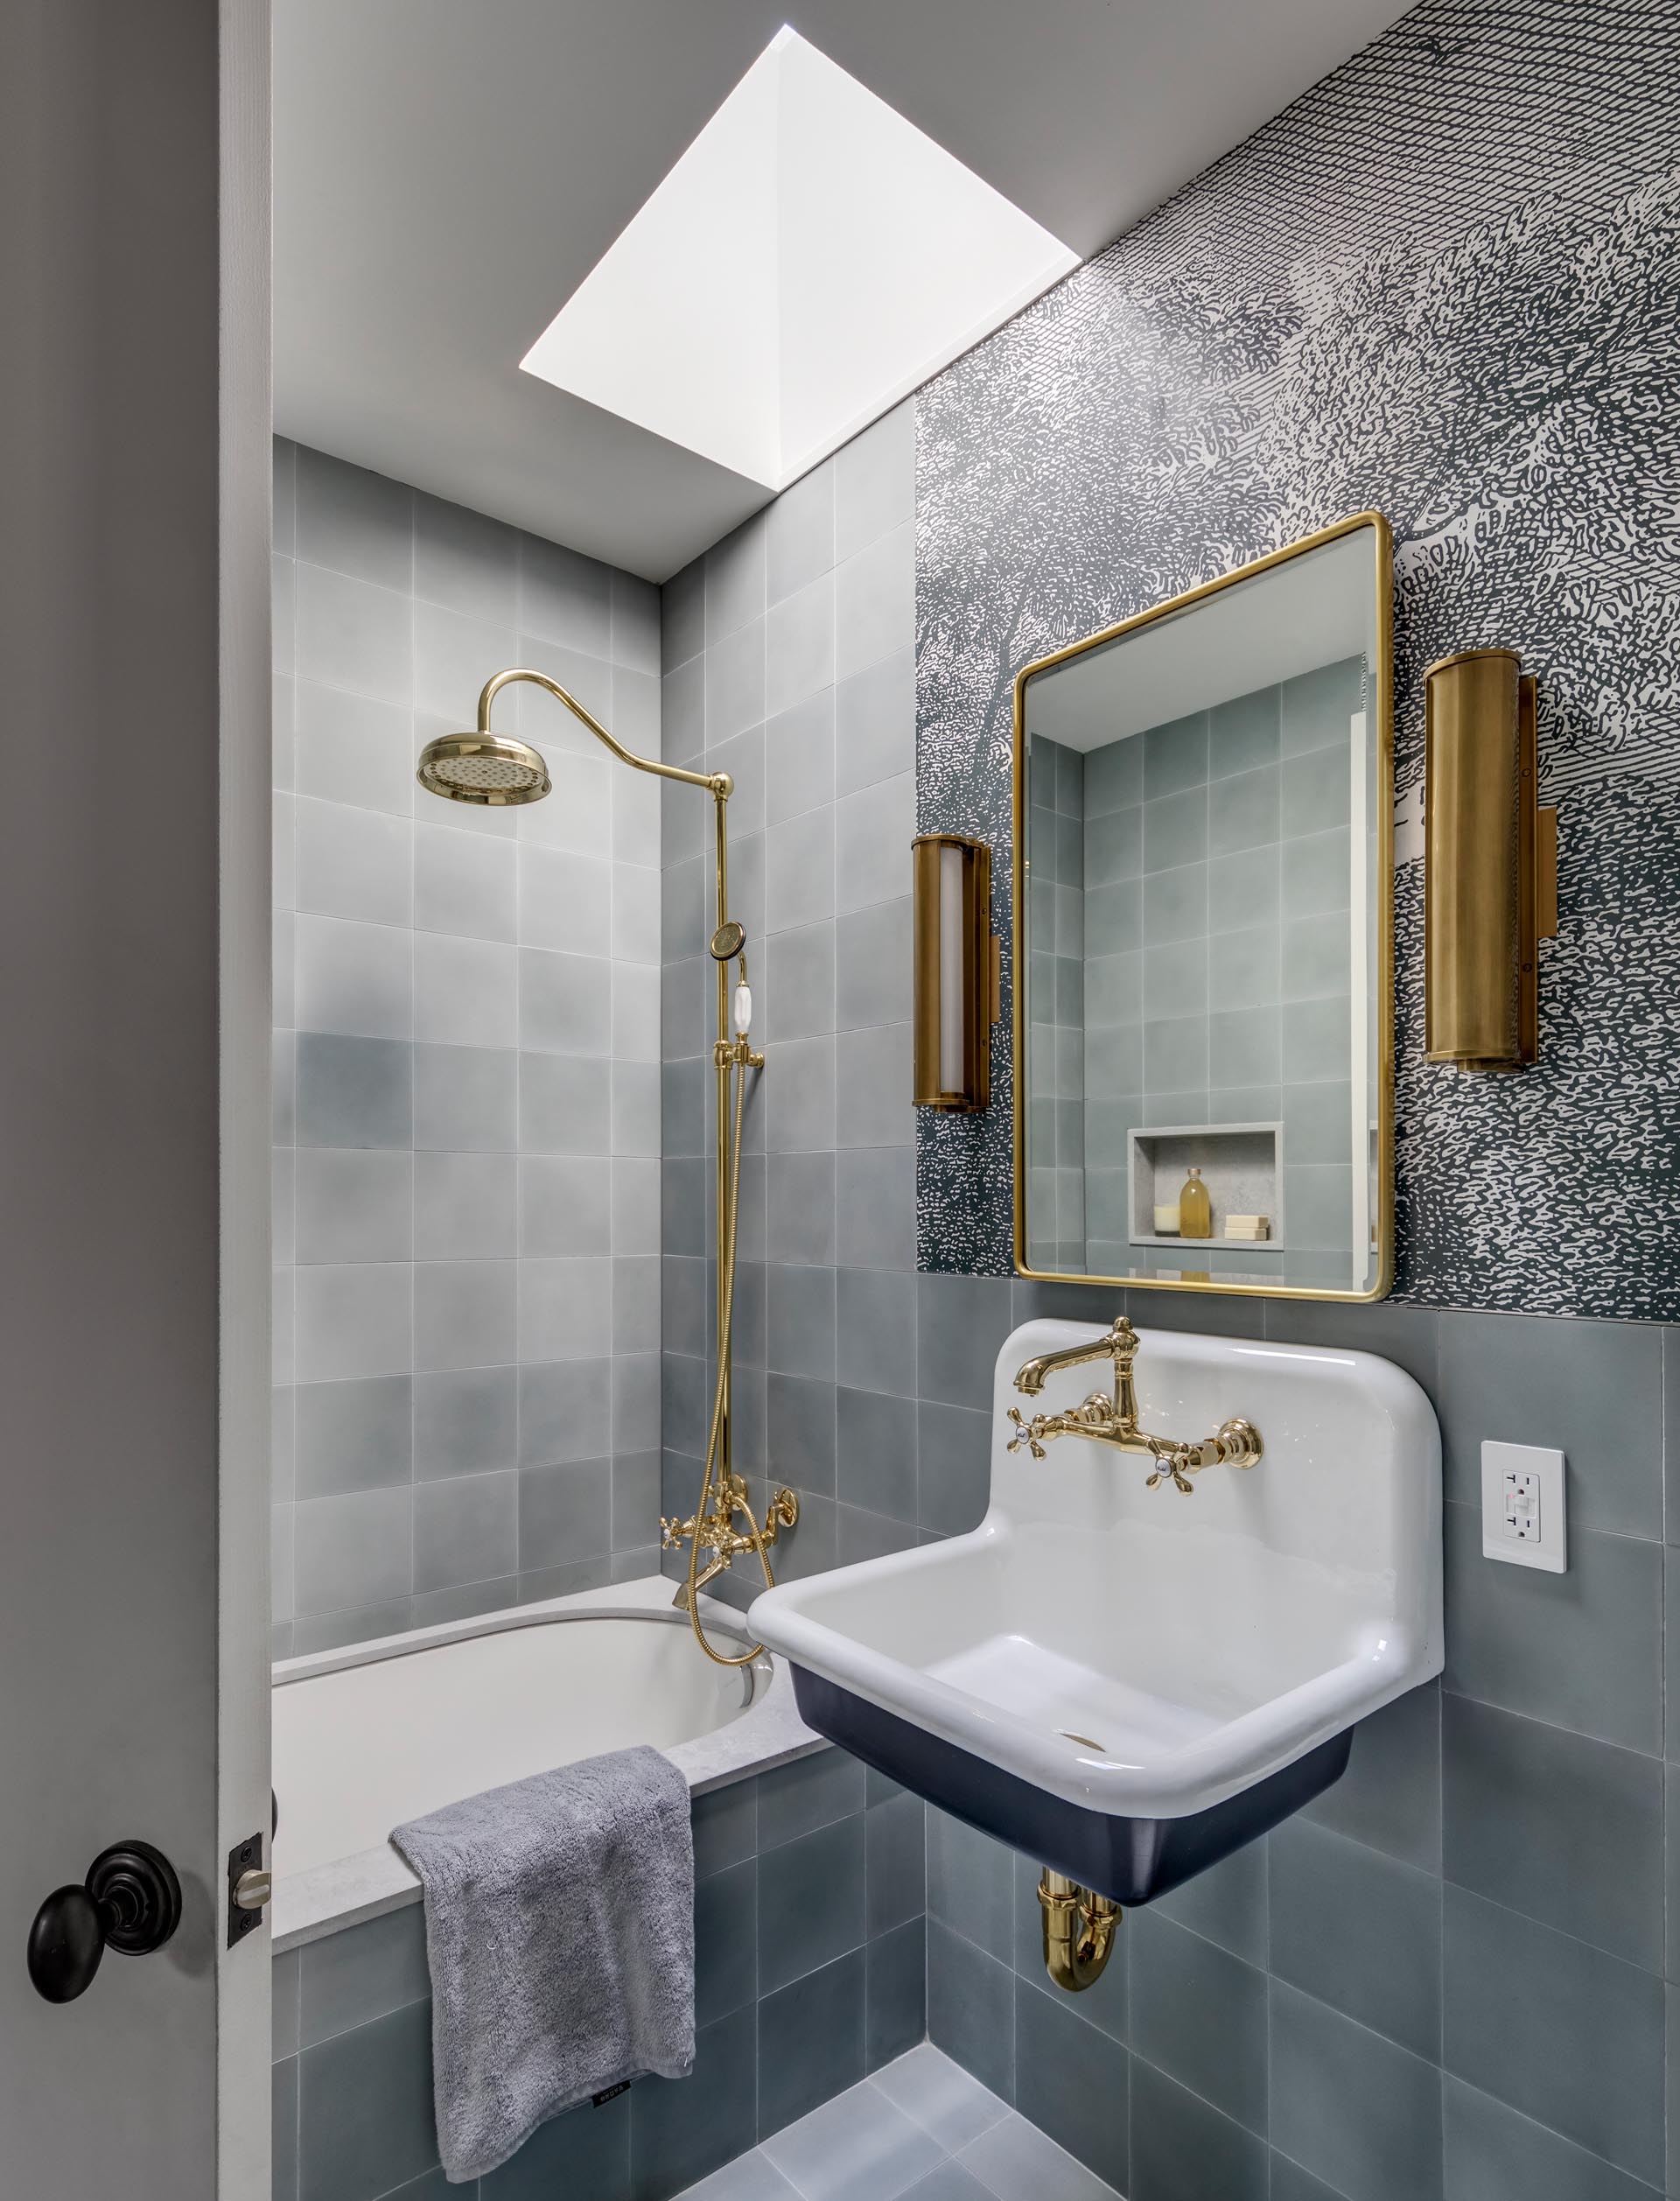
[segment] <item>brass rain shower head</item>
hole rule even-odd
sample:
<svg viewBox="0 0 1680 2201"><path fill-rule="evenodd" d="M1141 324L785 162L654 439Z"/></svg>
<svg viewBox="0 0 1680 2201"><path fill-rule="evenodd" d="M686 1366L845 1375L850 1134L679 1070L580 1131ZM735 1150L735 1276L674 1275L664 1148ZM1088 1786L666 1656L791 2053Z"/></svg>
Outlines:
<svg viewBox="0 0 1680 2201"><path fill-rule="evenodd" d="M745 943L746 936L745 928L738 921L731 920L719 926L712 934L709 945L710 956L718 963L726 963L738 956Z"/></svg>
<svg viewBox="0 0 1680 2201"><path fill-rule="evenodd" d="M528 744L481 729L476 732L444 734L427 743L420 756L416 775L420 784L431 793L453 801L500 807L526 804L549 795L552 784L541 754Z"/></svg>

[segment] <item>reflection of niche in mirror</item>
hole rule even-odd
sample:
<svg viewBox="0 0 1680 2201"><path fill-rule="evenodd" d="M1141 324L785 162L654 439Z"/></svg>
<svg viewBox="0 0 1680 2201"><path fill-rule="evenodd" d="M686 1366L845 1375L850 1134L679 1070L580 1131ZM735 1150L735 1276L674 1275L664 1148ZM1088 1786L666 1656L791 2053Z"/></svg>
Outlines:
<svg viewBox="0 0 1680 2201"><path fill-rule="evenodd" d="M1333 1281L1347 1276L1355 1230L1350 1025L1354 954L1350 814L1355 751L1365 739L1365 662L1355 656L1077 755L1057 749L1053 778L1058 790L1083 761L1083 987L1061 970L1077 926L1058 899L1055 968L1033 992L1034 1018L1053 979L1056 1017L1082 993L1085 1030L1082 1141L1064 1132L1066 1081L1078 1069L1077 1054L1058 1023L1054 1153L1057 1233L1076 1209L1065 1188L1082 1160L1082 1259L1046 1265L1112 1274L1161 1256L1141 1251L1137 1189L1129 1181L1129 1132L1175 1130L1180 1156L1200 1151L1183 1133L1206 1127L1204 1168L1216 1200L1213 1241L1197 1245L1197 1263L1214 1273ZM1273 1245L1222 1245L1221 1125L1283 1125L1283 1174L1266 1196L1247 1165L1237 1178L1245 1208L1288 1224ZM1072 885L1059 803L1055 883ZM1039 741L1031 765L1036 811Z"/></svg>

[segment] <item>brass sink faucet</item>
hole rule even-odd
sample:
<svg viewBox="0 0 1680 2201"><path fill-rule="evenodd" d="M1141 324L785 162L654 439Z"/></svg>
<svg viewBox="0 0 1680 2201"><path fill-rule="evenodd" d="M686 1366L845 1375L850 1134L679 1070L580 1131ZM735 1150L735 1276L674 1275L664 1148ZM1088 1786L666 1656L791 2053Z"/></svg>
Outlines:
<svg viewBox="0 0 1680 2201"><path fill-rule="evenodd" d="M1263 1457L1262 1440L1256 1427L1241 1416L1225 1420L1214 1436L1193 1443L1151 1434L1140 1429L1133 1369L1140 1342L1129 1319L1120 1315L1107 1332L1089 1342L1040 1356L1025 1363L1015 1376L1016 1389L1031 1398L1040 1393L1048 1373L1107 1357L1113 1363L1113 1395L1093 1391L1076 1407L1059 1414L1037 1414L1026 1420L1017 1407L1008 1412L1017 1432L1007 1446L1012 1452L1026 1448L1035 1460L1045 1457L1045 1444L1060 1436L1073 1435L1151 1459L1154 1466L1144 1486L1152 1490L1169 1481L1181 1494L1193 1494L1191 1476L1214 1464L1249 1469Z"/></svg>

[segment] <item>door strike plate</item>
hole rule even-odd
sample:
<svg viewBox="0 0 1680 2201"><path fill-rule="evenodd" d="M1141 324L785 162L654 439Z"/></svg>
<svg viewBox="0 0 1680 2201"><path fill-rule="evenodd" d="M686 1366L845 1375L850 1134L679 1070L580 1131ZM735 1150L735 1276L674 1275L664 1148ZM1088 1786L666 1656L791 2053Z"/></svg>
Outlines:
<svg viewBox="0 0 1680 2201"><path fill-rule="evenodd" d="M263 1839L259 1832L234 1847L227 1855L227 1947L234 1947L259 1926L272 1891L271 1875L262 1863Z"/></svg>

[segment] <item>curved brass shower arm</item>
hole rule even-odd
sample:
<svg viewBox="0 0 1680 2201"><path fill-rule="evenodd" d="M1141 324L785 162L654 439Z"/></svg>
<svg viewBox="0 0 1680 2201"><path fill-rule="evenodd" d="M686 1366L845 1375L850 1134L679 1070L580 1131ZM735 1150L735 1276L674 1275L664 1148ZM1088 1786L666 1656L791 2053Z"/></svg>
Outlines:
<svg viewBox="0 0 1680 2201"><path fill-rule="evenodd" d="M521 682L534 683L553 696L587 727L617 759L631 768L648 774L704 789L722 801L733 791L733 781L728 773L702 774L643 757L627 749L574 697L560 684L539 670L510 667L491 676L481 690L478 710L478 731L485 735L491 732L490 713L494 697L504 686Z"/></svg>

